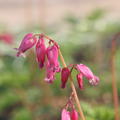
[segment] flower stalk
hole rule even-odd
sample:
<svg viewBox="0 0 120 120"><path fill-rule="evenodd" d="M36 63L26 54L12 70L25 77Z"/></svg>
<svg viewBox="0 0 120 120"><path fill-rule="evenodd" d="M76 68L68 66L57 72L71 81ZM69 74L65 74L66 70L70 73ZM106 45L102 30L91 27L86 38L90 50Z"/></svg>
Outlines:
<svg viewBox="0 0 120 120"><path fill-rule="evenodd" d="M82 110L78 96L74 85L72 76L70 74L70 83L72 90L74 94L75 101L77 105L79 112L80 115L82 120L85 120L85 117ZM68 67L67 66L64 59L62 54L59 48L59 55L62 63L64 67Z"/></svg>
<svg viewBox="0 0 120 120"><path fill-rule="evenodd" d="M116 80L116 76L115 61L116 47L116 41L119 36L120 38L120 33L119 33L117 34L116 34L112 40L111 53L111 62L110 60L111 64L111 68L112 78L112 82L113 96L114 106L115 116L115 120L119 120L119 109L118 106L119 108L119 104L118 100L119 102L118 97L117 85L116 83L117 81Z"/></svg>
<svg viewBox="0 0 120 120"><path fill-rule="evenodd" d="M78 84L81 89L83 88L83 81L82 77L84 77L88 80L91 85L97 85L99 81L99 78L93 74L89 67L83 64L79 64L67 66L65 62L64 58L62 54L59 46L56 41L55 41L47 36L43 34L38 34L28 33L23 39L19 47L20 48L16 48L17 52L16 56L18 57L22 55L24 55L25 52L31 48L35 46L36 50L36 59L39 65L39 67L41 70L44 66L46 70L46 76L44 80L49 83L54 83L52 82L56 79L55 78L56 73L60 73L61 72L61 87L64 88L65 88L68 78L70 79L70 83L74 99L78 108L79 113L82 120L85 120L85 116L84 116L80 102L76 91L71 73L73 69L73 68L77 70L79 72L78 77L76 76L78 80ZM75 109L72 109L72 112L71 112L64 110L63 109L62 120L70 120L71 117L72 119L73 120L78 120L78 115ZM61 69L59 63L58 56L60 56L61 61L64 68ZM47 48L46 47L44 42L44 38L47 39L49 44ZM70 71L68 67L72 67ZM71 115L69 114L70 112L71 114Z"/></svg>

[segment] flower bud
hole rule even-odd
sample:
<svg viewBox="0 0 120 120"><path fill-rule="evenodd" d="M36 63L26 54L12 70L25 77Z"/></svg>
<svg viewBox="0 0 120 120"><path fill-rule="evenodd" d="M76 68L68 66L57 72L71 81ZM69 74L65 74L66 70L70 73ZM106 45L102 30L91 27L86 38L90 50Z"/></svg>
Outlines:
<svg viewBox="0 0 120 120"><path fill-rule="evenodd" d="M61 120L71 120L70 115L70 113L65 109L63 109L61 115Z"/></svg>
<svg viewBox="0 0 120 120"><path fill-rule="evenodd" d="M70 114L71 116L71 120L78 120L78 112L74 109L73 109Z"/></svg>
<svg viewBox="0 0 120 120"><path fill-rule="evenodd" d="M83 89L83 76L80 72L78 75L77 73L77 81L80 89Z"/></svg>
<svg viewBox="0 0 120 120"><path fill-rule="evenodd" d="M66 86L66 84L70 74L70 70L66 67L67 68L63 68L61 72L61 79L62 85L61 83L61 88L65 88Z"/></svg>
<svg viewBox="0 0 120 120"><path fill-rule="evenodd" d="M35 44L37 40L35 37L34 38L32 33L28 33L27 36L26 34L22 41L19 47L20 48L14 48L19 51L17 52L16 56L18 57L28 50L28 49L32 48Z"/></svg>

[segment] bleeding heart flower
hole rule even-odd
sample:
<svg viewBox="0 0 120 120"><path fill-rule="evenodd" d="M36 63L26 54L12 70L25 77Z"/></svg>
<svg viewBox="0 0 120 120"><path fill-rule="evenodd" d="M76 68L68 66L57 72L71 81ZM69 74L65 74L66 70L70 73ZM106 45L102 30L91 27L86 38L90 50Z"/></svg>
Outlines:
<svg viewBox="0 0 120 120"><path fill-rule="evenodd" d="M85 77L88 79L90 84L93 85L97 85L99 82L99 78L93 74L91 70L85 65L84 64L80 64L76 66L77 70Z"/></svg>
<svg viewBox="0 0 120 120"><path fill-rule="evenodd" d="M36 45L36 54L37 62L39 63L39 67L42 68L43 68L45 60L46 48L45 46L43 37L41 37L38 41Z"/></svg>
<svg viewBox="0 0 120 120"><path fill-rule="evenodd" d="M70 112L71 120L78 120L78 112L74 109Z"/></svg>
<svg viewBox="0 0 120 120"><path fill-rule="evenodd" d="M77 73L77 81L80 89L83 89L83 76L80 72L78 75Z"/></svg>
<svg viewBox="0 0 120 120"><path fill-rule="evenodd" d="M20 48L14 48L19 51L17 53L16 56L18 57L28 50L28 49L32 48L35 44L37 40L33 35L33 33L29 33L26 35L25 36L22 41L19 47Z"/></svg>
<svg viewBox="0 0 120 120"><path fill-rule="evenodd" d="M56 45L54 45L47 48L47 57L50 64L50 67L54 68L53 69L53 71L58 72L60 72L61 71L58 60L58 49Z"/></svg>
<svg viewBox="0 0 120 120"><path fill-rule="evenodd" d="M61 71L58 60L58 49L56 45L54 45L49 47L48 47L46 52L47 56L46 66L46 70L47 74L45 80L46 81L49 83L51 83L55 80L55 76L56 72L60 72Z"/></svg>
<svg viewBox="0 0 120 120"><path fill-rule="evenodd" d="M70 115L70 113L65 109L63 109L61 115L61 120L71 120Z"/></svg>
<svg viewBox="0 0 120 120"><path fill-rule="evenodd" d="M50 65L49 61L47 61L46 66L46 76L45 81L49 83L53 83L53 82L55 79L55 74L56 72L52 69L54 68L50 67Z"/></svg>
<svg viewBox="0 0 120 120"><path fill-rule="evenodd" d="M61 83L62 81L61 87L64 88L66 87L66 85L68 78L70 74L70 70L66 67L67 68L63 68L61 72Z"/></svg>

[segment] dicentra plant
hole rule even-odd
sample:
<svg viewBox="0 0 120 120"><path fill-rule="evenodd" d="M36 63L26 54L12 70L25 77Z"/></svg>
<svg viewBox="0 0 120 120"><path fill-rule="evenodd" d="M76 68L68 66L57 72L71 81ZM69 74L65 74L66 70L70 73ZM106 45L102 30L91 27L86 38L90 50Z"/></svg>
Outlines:
<svg viewBox="0 0 120 120"><path fill-rule="evenodd" d="M70 81L72 92L68 100L61 113L61 120L78 120L78 114L74 105L75 103L78 108L78 111L82 120L85 120L85 117L82 110L78 96L76 91L71 73L72 73L73 69L77 71L76 80L77 78L78 85L80 89L83 89L83 77L84 77L88 80L89 84L94 86L98 84L99 82L99 78L93 74L91 70L86 65L82 64L74 64L66 65L64 58L61 52L60 47L56 41L43 34L38 34L28 33L23 39L19 47L20 48L15 48L17 51L16 57L23 56L25 56L25 52L34 46L35 46L35 48L36 60L38 64L40 69L41 69L44 67L46 71L46 76L44 80L48 83L52 84L53 83L54 83L56 73L60 73L61 75L61 88L65 88L66 86L67 81ZM59 56L63 66L62 68L59 63L58 56ZM48 42L47 46L46 44L45 40L49 41Z"/></svg>

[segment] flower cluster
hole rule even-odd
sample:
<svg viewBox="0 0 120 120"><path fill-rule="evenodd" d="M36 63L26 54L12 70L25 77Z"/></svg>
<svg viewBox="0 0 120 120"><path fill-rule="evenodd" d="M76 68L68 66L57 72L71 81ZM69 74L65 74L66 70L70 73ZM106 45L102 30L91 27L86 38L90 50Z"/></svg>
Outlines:
<svg viewBox="0 0 120 120"><path fill-rule="evenodd" d="M90 84L93 85L97 85L99 82L99 78L93 74L91 70L90 71L90 67L89 69L86 65L82 64L78 64L77 66L76 64L76 69L80 72L77 74L77 78L78 82L80 88L83 88L83 77L87 77L85 78L88 79Z"/></svg>
<svg viewBox="0 0 120 120"><path fill-rule="evenodd" d="M78 120L78 114L76 110L74 109L70 112L65 109L63 109L62 112L61 116L61 120Z"/></svg>
<svg viewBox="0 0 120 120"><path fill-rule="evenodd" d="M28 50L34 46L35 46L36 52L36 59L39 65L39 67L41 70L44 66L46 69L46 76L45 81L49 82L47 83L52 83L53 81L54 79L55 81L55 75L56 73L61 71L58 60L58 46L55 44L54 43L51 47L50 43L48 47L45 46L44 36L42 35L41 34L37 40L37 38L34 34L33 36L33 33L28 33L23 39L19 47L20 48L14 48L18 51L16 55L18 57L22 55L22 56L26 56L23 54Z"/></svg>
<svg viewBox="0 0 120 120"><path fill-rule="evenodd" d="M78 113L75 109L75 107L73 103L74 94L72 93L68 100L66 105L64 109L62 110L61 115L61 120L78 120Z"/></svg>
<svg viewBox="0 0 120 120"><path fill-rule="evenodd" d="M94 73L90 70L91 69L86 66L87 65L81 64L76 64L78 65L73 65L73 66L71 70L69 68L67 67L62 69L61 76L61 80L62 84L61 87L64 88L65 88L67 82L70 75L71 71L72 70L73 70L73 68L78 71L78 74L76 76L79 87L79 88L83 89L83 77L84 77L88 80L91 85L97 85L99 82L99 78L93 74Z"/></svg>
<svg viewBox="0 0 120 120"><path fill-rule="evenodd" d="M38 34L28 33L23 39L19 47L20 48L15 48L17 51L16 57L22 56L26 56L23 54L28 50L34 46L35 46L36 59L38 63L40 69L42 69L44 67L46 70L46 74L45 81L49 83L52 83L55 79L55 74L59 72L61 72L61 88L65 88L66 86L67 80L68 82L69 77L71 77L71 73L73 69L77 71L76 80L77 78L78 85L80 89L83 89L83 78L85 77L91 85L97 85L99 82L99 78L93 74L93 73L86 65L82 64L73 64L68 66L67 67L59 49L59 47L57 43L53 40L49 38L49 37L42 34ZM78 105L78 100L76 100L77 98L72 95L76 95L77 97L76 91L75 93L73 89L73 94L71 94L70 98L69 98L67 103L65 107L62 111L61 116L61 120L78 120L78 114L73 104L73 98L72 100L73 96L77 102L76 102ZM62 68L62 71L59 64L58 57L60 55L61 60L64 66L66 66L66 67ZM49 40L49 44L47 47L45 44L45 38ZM78 111L81 112L83 111Z"/></svg>
<svg viewBox="0 0 120 120"><path fill-rule="evenodd" d="M73 69L77 70L78 72L78 74L76 76L79 87L80 88L82 89L83 87L83 77L84 77L88 80L91 85L97 85L99 82L99 78L93 74L91 70L87 66L83 64L79 64L66 67L61 69L58 60L58 50L59 48L57 44L53 40L49 39L49 46L46 47L45 42L45 40L46 36L42 34L38 34L39 36L39 38L36 37L36 33L35 35L32 33L28 33L23 39L19 47L20 48L14 48L18 51L16 55L17 56L24 56L24 53L28 50L34 46L35 46L36 50L36 59L39 65L39 67L41 70L44 66L46 69L46 74L45 81L49 83L52 83L55 79L55 74L59 72L61 72L61 88L65 88L69 77L70 76ZM71 69L68 67L72 67ZM51 44L52 41L52 46Z"/></svg>

